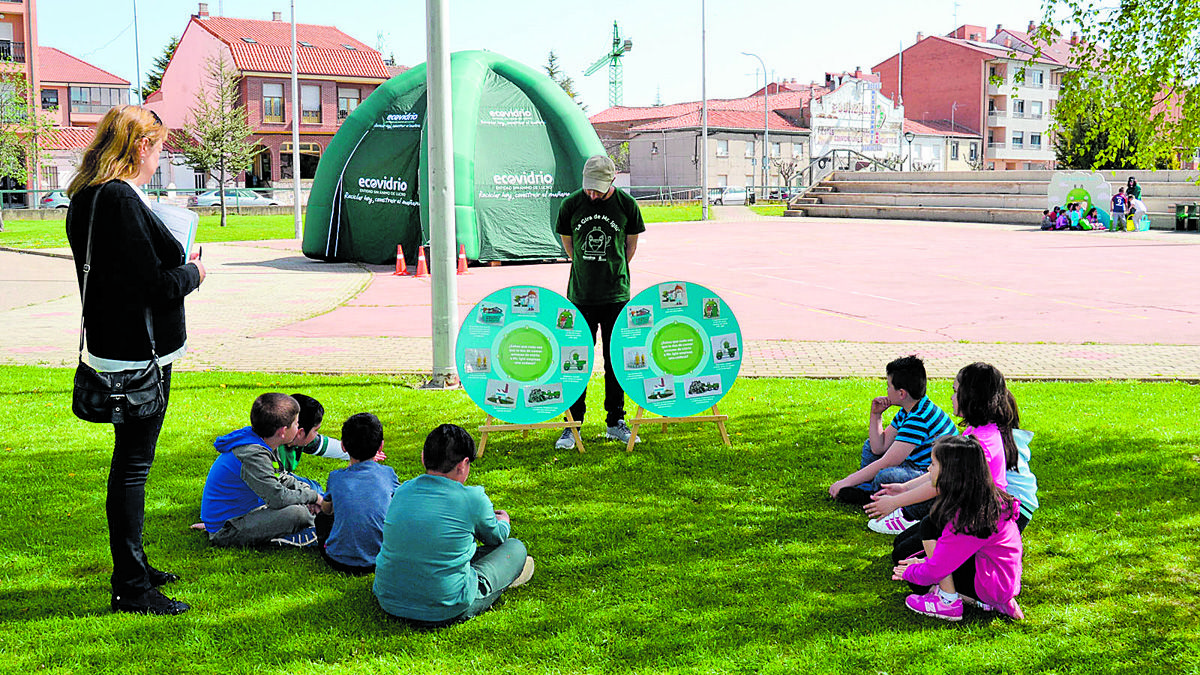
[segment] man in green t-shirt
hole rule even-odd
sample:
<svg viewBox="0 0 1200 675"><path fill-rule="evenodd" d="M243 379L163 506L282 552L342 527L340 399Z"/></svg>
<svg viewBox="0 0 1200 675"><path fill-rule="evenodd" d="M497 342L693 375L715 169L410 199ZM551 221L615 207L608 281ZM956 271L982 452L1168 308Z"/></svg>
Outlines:
<svg viewBox="0 0 1200 675"><path fill-rule="evenodd" d="M555 230L562 238L565 251L572 264L567 294L568 299L578 307L593 336L600 330L605 370L606 437L628 443L632 433L625 422L624 393L611 365L610 348L613 326L630 296L629 264L637 248L638 235L646 230L637 202L626 193L613 186L617 168L606 154L588 158L583 170L582 189L571 194L561 204ZM576 421L583 422L585 410L586 389L569 410ZM567 428L555 444L558 449L571 449L576 445L571 431Z"/></svg>

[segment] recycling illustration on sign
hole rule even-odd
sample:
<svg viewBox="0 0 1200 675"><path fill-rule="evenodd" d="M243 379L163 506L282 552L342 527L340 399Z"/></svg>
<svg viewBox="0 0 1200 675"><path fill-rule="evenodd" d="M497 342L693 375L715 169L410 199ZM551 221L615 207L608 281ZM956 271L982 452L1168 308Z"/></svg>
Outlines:
<svg viewBox="0 0 1200 675"><path fill-rule="evenodd" d="M613 356L615 375L629 396L644 409L665 416L689 416L715 406L732 386L738 374L743 356L740 328L733 313L719 295L703 286L689 282L671 281L648 288L634 296L626 306L624 322L618 321L610 349Z"/></svg>

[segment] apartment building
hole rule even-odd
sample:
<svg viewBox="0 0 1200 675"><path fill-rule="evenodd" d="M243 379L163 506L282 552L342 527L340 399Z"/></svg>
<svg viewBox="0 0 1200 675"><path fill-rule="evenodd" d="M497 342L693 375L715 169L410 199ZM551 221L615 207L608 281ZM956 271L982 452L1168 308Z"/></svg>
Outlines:
<svg viewBox="0 0 1200 675"><path fill-rule="evenodd" d="M1036 47L1030 35L1036 27L1031 23L1025 32L998 27L990 37L983 26L963 25L944 37L918 34L916 43L872 68L880 77L883 93L902 102L910 119L917 121L949 121L953 129L964 128L979 135L984 144L983 168L999 170L1053 169L1055 164L1050 115L1056 101L1063 74L1071 69L1070 52L1077 37L1042 46L1042 53L1033 59Z"/></svg>
<svg viewBox="0 0 1200 675"><path fill-rule="evenodd" d="M379 52L334 27L305 24L297 25L299 101L293 101L290 86L291 23L283 21L279 12L274 12L271 21L210 16L207 3L199 3L198 12L191 17L180 39L180 43L162 77L161 89L147 98L146 105L157 112L167 126L177 130L184 126L211 58L224 58L241 77L241 96L258 150L251 169L237 179L250 187L270 187L292 179L292 119L299 116L300 179L312 179L322 153L348 113L392 75ZM211 176L195 171L190 183L185 179L188 169L176 166L170 181L180 188L202 188L216 186Z"/></svg>

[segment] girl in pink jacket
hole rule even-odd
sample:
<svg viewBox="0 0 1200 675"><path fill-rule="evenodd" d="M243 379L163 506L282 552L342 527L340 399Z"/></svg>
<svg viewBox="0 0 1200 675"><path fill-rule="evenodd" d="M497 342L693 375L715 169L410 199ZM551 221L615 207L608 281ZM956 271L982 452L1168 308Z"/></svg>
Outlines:
<svg viewBox="0 0 1200 675"><path fill-rule="evenodd" d="M914 612L950 621L962 620L964 598L985 611L996 611L1017 619L1025 618L1015 599L1019 593L1022 568L1022 541L1017 525L1018 502L995 485L980 442L971 436L948 436L935 441L929 474L938 494L930 514L921 524L925 559L907 558L895 566L892 579L908 581L916 588L929 588L926 594L910 594L905 605Z"/></svg>

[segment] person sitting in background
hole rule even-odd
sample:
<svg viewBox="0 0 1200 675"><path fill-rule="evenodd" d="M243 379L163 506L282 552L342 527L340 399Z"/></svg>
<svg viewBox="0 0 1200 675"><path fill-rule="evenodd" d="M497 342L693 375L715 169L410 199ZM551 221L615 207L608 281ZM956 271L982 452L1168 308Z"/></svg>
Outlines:
<svg viewBox="0 0 1200 675"><path fill-rule="evenodd" d="M1058 207L1056 206L1051 210L1043 210L1043 217L1041 223L1041 229L1042 231L1054 229L1058 215Z"/></svg>

